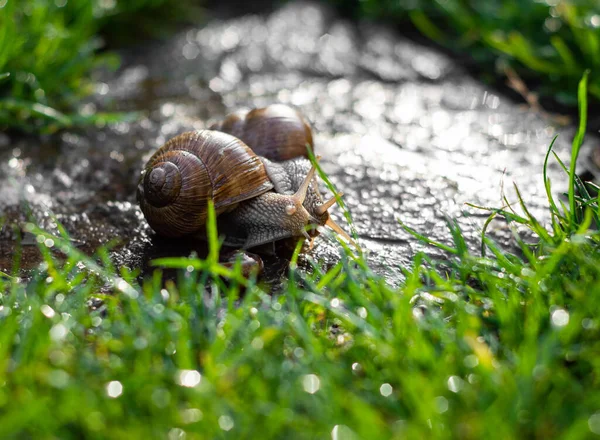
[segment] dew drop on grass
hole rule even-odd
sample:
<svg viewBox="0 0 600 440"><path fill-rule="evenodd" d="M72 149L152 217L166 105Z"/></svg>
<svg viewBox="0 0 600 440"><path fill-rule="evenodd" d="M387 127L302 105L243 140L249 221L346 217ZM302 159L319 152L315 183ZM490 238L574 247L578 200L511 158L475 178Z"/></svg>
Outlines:
<svg viewBox="0 0 600 440"><path fill-rule="evenodd" d="M169 404L171 400L171 394L167 389L163 388L156 388L152 393L151 399L155 406L159 408L166 408Z"/></svg>
<svg viewBox="0 0 600 440"><path fill-rule="evenodd" d="M391 395L393 391L393 390L392 386L388 383L385 383L381 385L379 390L382 396L387 397Z"/></svg>
<svg viewBox="0 0 600 440"><path fill-rule="evenodd" d="M356 374L361 372L362 370L362 365L356 362L352 364L352 371Z"/></svg>
<svg viewBox="0 0 600 440"><path fill-rule="evenodd" d="M584 329L588 330L592 330L596 327L595 323L592 319L588 318L584 318L581 324Z"/></svg>
<svg viewBox="0 0 600 440"><path fill-rule="evenodd" d="M176 378L176 382L180 385L186 387L194 387L200 384L201 380L201 375L198 371L194 370L180 370L177 374Z"/></svg>
<svg viewBox="0 0 600 440"><path fill-rule="evenodd" d="M185 439L186 437L186 432L183 430L179 428L172 428L168 433L168 440L176 440Z"/></svg>
<svg viewBox="0 0 600 440"><path fill-rule="evenodd" d="M133 344L135 349L140 350L141 350L145 349L148 345L147 339L141 336L135 339Z"/></svg>
<svg viewBox="0 0 600 440"><path fill-rule="evenodd" d="M449 402L448 401L445 397L441 396L437 396L435 399L435 405L437 410L440 414L444 413L448 410L449 406Z"/></svg>
<svg viewBox="0 0 600 440"><path fill-rule="evenodd" d="M48 305L45 304L40 307L42 314L48 318L53 318L55 315L55 311Z"/></svg>
<svg viewBox="0 0 600 440"><path fill-rule="evenodd" d="M451 376L448 378L447 385L449 390L455 393L457 393L464 387L464 383L463 379L458 376Z"/></svg>
<svg viewBox="0 0 600 440"><path fill-rule="evenodd" d="M112 398L116 398L120 396L123 392L123 388L122 384L118 381L112 381L108 383L107 382L106 389L107 395Z"/></svg>
<svg viewBox="0 0 600 440"><path fill-rule="evenodd" d="M335 308L339 307L340 303L340 300L337 298L333 298L330 303L333 308Z"/></svg>
<svg viewBox="0 0 600 440"><path fill-rule="evenodd" d="M366 308L364 307L360 307L357 309L357 313L360 318L365 319L366 319L368 314Z"/></svg>
<svg viewBox="0 0 600 440"><path fill-rule="evenodd" d="M68 332L68 330L64 324L60 323L55 325L50 329L49 333L52 340L56 342L62 341L64 339Z"/></svg>
<svg viewBox="0 0 600 440"><path fill-rule="evenodd" d="M320 380L318 376L314 374L309 374L304 376L302 382L304 391L310 394L313 394L317 392L320 388Z"/></svg>
<svg viewBox="0 0 600 440"><path fill-rule="evenodd" d="M49 385L55 388L65 388L68 384L70 377L68 373L61 369L57 369L51 371L47 376L47 381Z"/></svg>
<svg viewBox="0 0 600 440"><path fill-rule="evenodd" d="M219 426L222 430L226 431L230 431L234 426L234 422L232 418L230 416L226 415L221 415L218 420Z"/></svg>
<svg viewBox="0 0 600 440"><path fill-rule="evenodd" d="M68 359L67 355L62 351L60 350L52 350L49 354L48 356L51 363L56 366L60 366L65 365Z"/></svg>
<svg viewBox="0 0 600 440"><path fill-rule="evenodd" d="M464 358L463 363L467 368L474 368L479 364L479 360L477 356L473 354L469 355L468 355Z"/></svg>
<svg viewBox="0 0 600 440"><path fill-rule="evenodd" d="M185 424L189 424L194 423L199 421L203 419L203 414L201 410L196 408L191 408L181 411L181 418L183 423Z"/></svg>
<svg viewBox="0 0 600 440"><path fill-rule="evenodd" d="M252 348L253 348L256 350L262 350L264 343L263 339L259 337L255 337L252 341L251 344Z"/></svg>
<svg viewBox="0 0 600 440"><path fill-rule="evenodd" d="M165 353L168 355L174 355L176 352L176 347L174 343L173 342L169 342L165 348Z"/></svg>
<svg viewBox="0 0 600 440"><path fill-rule="evenodd" d="M567 325L569 321L569 314L565 309L559 308L555 310L554 310L551 315L551 322L553 327L557 328L561 328Z"/></svg>
<svg viewBox="0 0 600 440"><path fill-rule="evenodd" d="M357 435L346 425L335 425L331 432L331 436L332 440L353 440L358 439Z"/></svg>
<svg viewBox="0 0 600 440"><path fill-rule="evenodd" d="M600 435L600 412L598 412L589 417L588 422L588 426L590 431L595 434Z"/></svg>
<svg viewBox="0 0 600 440"><path fill-rule="evenodd" d="M166 289L161 289L161 291L160 292L164 302L168 300L170 295Z"/></svg>

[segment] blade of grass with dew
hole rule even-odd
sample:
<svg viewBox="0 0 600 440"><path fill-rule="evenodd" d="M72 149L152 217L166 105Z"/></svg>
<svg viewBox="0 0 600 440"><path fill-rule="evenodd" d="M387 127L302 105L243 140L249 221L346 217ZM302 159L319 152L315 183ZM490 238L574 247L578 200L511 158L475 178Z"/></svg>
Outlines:
<svg viewBox="0 0 600 440"><path fill-rule="evenodd" d="M574 196L575 194L575 176L576 164L579 153L585 134L587 118L587 81L588 83L589 70L586 70L579 84L578 91L579 113L579 124L578 129L572 143L571 157L571 161L569 169L569 205L571 213L571 218L570 229L572 232L575 228L575 223L578 219Z"/></svg>
<svg viewBox="0 0 600 440"><path fill-rule="evenodd" d="M322 169L311 148L309 144L306 144L307 152L312 165L314 166L317 172L328 188L332 193L336 199L336 203L339 205L346 220L351 230L351 236L357 244L358 237L355 226L350 213L344 201L338 194L339 193L327 175ZM360 254L361 249L357 247L357 250Z"/></svg>
<svg viewBox="0 0 600 440"><path fill-rule="evenodd" d="M429 238L419 233L404 223L399 219L398 220L399 225L407 232L419 240L423 242L443 250L449 253L457 255L460 254L458 250L452 247L436 241Z"/></svg>

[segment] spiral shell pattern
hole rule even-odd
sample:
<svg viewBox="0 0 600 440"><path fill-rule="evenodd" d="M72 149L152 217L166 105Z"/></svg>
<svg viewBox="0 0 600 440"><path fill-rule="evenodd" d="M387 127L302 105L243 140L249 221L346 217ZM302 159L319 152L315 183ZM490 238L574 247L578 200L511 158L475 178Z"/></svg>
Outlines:
<svg viewBox="0 0 600 440"><path fill-rule="evenodd" d="M143 171L138 185L137 198L143 213L151 227L158 233L167 236L175 237L198 233L203 234L206 221L208 200L213 200L217 215L232 209L241 201L255 197L273 188L260 159L245 143L234 137L222 132L207 130L200 130L181 134L170 140L164 145L150 158Z"/></svg>

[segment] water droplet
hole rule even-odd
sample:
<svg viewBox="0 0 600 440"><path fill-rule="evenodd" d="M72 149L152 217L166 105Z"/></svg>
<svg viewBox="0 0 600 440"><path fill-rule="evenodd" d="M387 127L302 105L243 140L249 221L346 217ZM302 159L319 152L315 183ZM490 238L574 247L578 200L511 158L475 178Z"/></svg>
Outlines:
<svg viewBox="0 0 600 440"><path fill-rule="evenodd" d="M120 396L123 392L123 388L122 384L118 381L110 381L106 386L106 391L108 396L112 398L116 398Z"/></svg>
<svg viewBox="0 0 600 440"><path fill-rule="evenodd" d="M55 316L55 312L50 306L46 305L42 305L40 308L41 312L48 318L52 318Z"/></svg>
<svg viewBox="0 0 600 440"><path fill-rule="evenodd" d="M49 385L55 388L63 388L67 386L70 378L69 374L63 370L54 370L49 373L47 377L47 381Z"/></svg>
<svg viewBox="0 0 600 440"><path fill-rule="evenodd" d="M201 380L201 375L198 371L194 370L180 370L176 377L176 382L180 385L186 387L194 387L200 384Z"/></svg>
<svg viewBox="0 0 600 440"><path fill-rule="evenodd" d="M251 345L255 350L260 350L262 349L264 345L264 341L260 337L256 337L252 340Z"/></svg>
<svg viewBox="0 0 600 440"><path fill-rule="evenodd" d="M230 431L234 426L234 422L232 418L227 415L223 415L219 417L218 422L221 429L225 431Z"/></svg>
<svg viewBox="0 0 600 440"><path fill-rule="evenodd" d="M174 440L185 439L186 437L186 432L183 430L179 428L172 428L168 433L168 440Z"/></svg>
<svg viewBox="0 0 600 440"><path fill-rule="evenodd" d="M463 361L463 364L468 368L474 368L479 364L479 360L477 356L473 354L466 356Z"/></svg>
<svg viewBox="0 0 600 440"><path fill-rule="evenodd" d="M171 398L171 394L167 389L163 388L156 388L153 392L151 397L152 401L156 407L161 408L166 408L170 402Z"/></svg>
<svg viewBox="0 0 600 440"><path fill-rule="evenodd" d="M588 426L590 430L592 433L600 435L600 412L598 412L589 417L588 422Z"/></svg>
<svg viewBox="0 0 600 440"><path fill-rule="evenodd" d="M435 403L437 411L441 414L447 411L449 407L449 403L447 399L445 397L441 396L437 396L435 399Z"/></svg>
<svg viewBox="0 0 600 440"><path fill-rule="evenodd" d="M391 395L393 391L393 390L392 386L388 383L385 383L381 385L379 390L382 396L387 397Z"/></svg>
<svg viewBox="0 0 600 440"><path fill-rule="evenodd" d="M569 320L569 314L565 309L559 308L555 310L554 310L551 315L551 321L552 325L556 328L560 328L565 326L568 324Z"/></svg>
<svg viewBox="0 0 600 440"><path fill-rule="evenodd" d="M320 380L318 376L314 374L309 374L304 376L302 382L304 391L310 394L313 394L317 392L320 388Z"/></svg>
<svg viewBox="0 0 600 440"><path fill-rule="evenodd" d="M463 379L458 376L451 376L448 378L447 385L449 390L455 393L457 393L463 388L464 384L464 383Z"/></svg>
<svg viewBox="0 0 600 440"><path fill-rule="evenodd" d="M186 409L181 412L181 418L184 424L189 424L194 423L199 421L203 418L203 414L201 410L196 408L188 408L190 409Z"/></svg>
<svg viewBox="0 0 600 440"><path fill-rule="evenodd" d="M356 434L346 425L335 425L331 432L331 436L332 440L354 440L358 438Z"/></svg>
<svg viewBox="0 0 600 440"><path fill-rule="evenodd" d="M161 289L161 291L160 292L164 302L168 300L170 295L166 289Z"/></svg>
<svg viewBox="0 0 600 440"><path fill-rule="evenodd" d="M335 308L339 307L340 303L340 300L337 298L333 298L330 303L333 308Z"/></svg>
<svg viewBox="0 0 600 440"><path fill-rule="evenodd" d="M66 336L68 332L67 328L64 324L60 323L55 325L51 328L49 332L50 336L53 341L58 342L62 341Z"/></svg>

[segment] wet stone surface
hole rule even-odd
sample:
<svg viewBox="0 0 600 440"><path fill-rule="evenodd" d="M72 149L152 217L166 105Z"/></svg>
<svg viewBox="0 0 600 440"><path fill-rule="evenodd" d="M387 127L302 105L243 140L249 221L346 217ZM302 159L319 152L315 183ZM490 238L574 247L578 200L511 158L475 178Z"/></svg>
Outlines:
<svg viewBox="0 0 600 440"><path fill-rule="evenodd" d="M55 220L63 223L77 246L88 253L114 239L117 243L112 252L116 264L148 271L148 261L160 256L187 255L203 246L154 237L135 202L135 189L141 168L152 152L168 139L186 130L205 128L233 110L279 102L294 105L312 122L317 152L323 156L322 165L335 185L345 193L344 199L353 217L360 242L374 268L394 281L399 279L400 268L424 247L400 228L397 219L438 241L450 242L445 216L456 217L471 248L479 248L479 232L487 213L468 208L465 203L499 207L502 179L512 200L512 180L517 183L532 212L544 219L546 202L542 179L542 164L547 147L557 131L549 120L505 98L469 76L457 62L440 53L409 40L382 26L346 22L320 4L290 3L273 12L226 19L212 19L203 27L187 29L165 42L147 44L123 53L123 67L100 84L96 101L86 105L89 112L97 108L145 111L140 121L79 132L68 132L44 139L0 136L0 214L6 219L0 234L0 270L11 272L16 238L23 237L23 271L39 263L36 238L16 226L30 218L49 230L55 230ZM320 237L309 256L335 263L339 251L332 241ZM264 257L268 278L275 280L286 272L286 260L272 251ZM555 148L566 159L573 130L562 129ZM554 163L548 172L558 193L567 181ZM498 221L491 231L502 244L509 245L510 232ZM339 208L332 208L335 220L344 225Z"/></svg>

